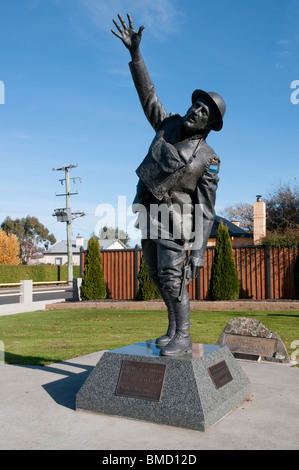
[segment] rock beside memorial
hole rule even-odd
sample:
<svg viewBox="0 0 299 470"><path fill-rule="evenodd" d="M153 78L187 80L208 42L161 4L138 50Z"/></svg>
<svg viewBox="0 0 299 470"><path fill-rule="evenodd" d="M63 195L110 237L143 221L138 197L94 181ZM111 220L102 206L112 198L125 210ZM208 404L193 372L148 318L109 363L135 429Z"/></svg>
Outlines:
<svg viewBox="0 0 299 470"><path fill-rule="evenodd" d="M255 360L259 359L267 361L285 363L291 362L285 346L279 335L265 327L260 321L254 319L243 317L234 318L227 323L217 342L218 345L226 345L234 355L235 357Z"/></svg>

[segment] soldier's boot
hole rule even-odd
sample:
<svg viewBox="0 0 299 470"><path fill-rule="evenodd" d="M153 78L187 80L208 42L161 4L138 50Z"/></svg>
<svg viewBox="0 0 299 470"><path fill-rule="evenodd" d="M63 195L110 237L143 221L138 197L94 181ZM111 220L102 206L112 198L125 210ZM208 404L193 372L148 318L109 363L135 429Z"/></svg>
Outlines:
<svg viewBox="0 0 299 470"><path fill-rule="evenodd" d="M160 351L160 354L164 356L181 356L192 352L192 341L190 335L190 303L188 294L186 293L188 295L184 296L182 302L179 302L177 298L173 298L173 307L175 316L176 326L176 330L174 335L170 342Z"/></svg>
<svg viewBox="0 0 299 470"><path fill-rule="evenodd" d="M174 336L176 331L176 323L175 316L170 296L165 292L164 293L161 289L161 294L164 301L167 307L168 313L168 328L166 334L163 335L156 339L156 342L157 346L164 346L168 344Z"/></svg>

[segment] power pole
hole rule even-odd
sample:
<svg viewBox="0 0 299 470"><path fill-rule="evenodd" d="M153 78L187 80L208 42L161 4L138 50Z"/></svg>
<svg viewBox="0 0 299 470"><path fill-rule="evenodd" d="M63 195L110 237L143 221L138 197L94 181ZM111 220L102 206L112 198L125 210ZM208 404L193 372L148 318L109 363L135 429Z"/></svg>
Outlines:
<svg viewBox="0 0 299 470"><path fill-rule="evenodd" d="M66 196L66 208L60 209L55 209L53 216L57 216L57 221L62 222L66 222L67 226L67 246L68 268L68 284L72 286L73 280L73 273L72 250L72 222L73 218L85 216L85 212L80 212L72 213L71 208L71 195L75 195L79 192L71 193L70 184L70 179L72 179L75 183L77 178L70 178L70 170L77 167L79 164L62 167L57 169L53 168L53 171L65 171L65 179L61 179L60 181L63 186L64 182L66 186L66 194L56 194L56 196ZM81 178L78 179L82 182Z"/></svg>

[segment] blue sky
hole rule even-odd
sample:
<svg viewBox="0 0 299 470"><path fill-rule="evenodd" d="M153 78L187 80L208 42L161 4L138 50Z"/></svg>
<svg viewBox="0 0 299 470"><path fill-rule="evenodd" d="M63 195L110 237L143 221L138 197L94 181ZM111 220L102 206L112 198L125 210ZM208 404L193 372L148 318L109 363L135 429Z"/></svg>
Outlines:
<svg viewBox="0 0 299 470"><path fill-rule="evenodd" d="M72 190L79 193L72 197L72 211L85 211L86 216L73 221L73 237L79 233L87 238L111 219L103 213L112 209L121 217L119 225L126 223L132 239L139 234L132 231L132 219L129 207L134 197L137 180L135 170L146 154L154 133L143 114L129 72L129 54L121 42L111 34L112 20L119 12L124 16L130 11L136 28L145 25L141 50L160 99L168 111L184 114L190 105L192 91L197 88L220 93L228 105L222 132L212 132L207 141L221 158L221 172L216 207L217 213L229 205L241 202L253 203L257 194L268 195L277 185L290 182L299 175L299 141L298 137L299 105L291 103L291 95L299 99L299 90L290 88L293 81L299 80L299 0L212 0L205 2L198 0L163 0L138 2L131 0L1 0L2 26L0 32L1 56L0 81L5 85L5 104L0 104L1 205L0 223L9 215L13 218L35 215L59 240L66 238L66 227L52 216L54 209L65 206L64 198L54 195L64 193L64 187L58 182L64 175L51 169L71 164L80 164L71 173L71 177L82 176L82 183L72 184Z"/></svg>

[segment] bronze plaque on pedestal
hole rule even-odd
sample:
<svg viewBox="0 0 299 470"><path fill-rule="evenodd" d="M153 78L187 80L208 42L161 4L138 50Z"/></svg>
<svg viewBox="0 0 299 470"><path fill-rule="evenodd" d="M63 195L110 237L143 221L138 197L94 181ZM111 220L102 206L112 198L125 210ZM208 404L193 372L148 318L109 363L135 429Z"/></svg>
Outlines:
<svg viewBox="0 0 299 470"><path fill-rule="evenodd" d="M221 361L213 366L209 367L208 370L209 373L217 390L233 380L233 378L225 361Z"/></svg>
<svg viewBox="0 0 299 470"><path fill-rule="evenodd" d="M273 357L275 353L276 349L276 340L258 337L242 336L241 335L227 334L226 337L226 344L229 348L232 353L236 353L268 357Z"/></svg>
<svg viewBox="0 0 299 470"><path fill-rule="evenodd" d="M160 401L162 391L163 387L166 369L166 365L148 362L133 361L127 360L123 360L122 366L115 395L126 397L154 401Z"/></svg>

